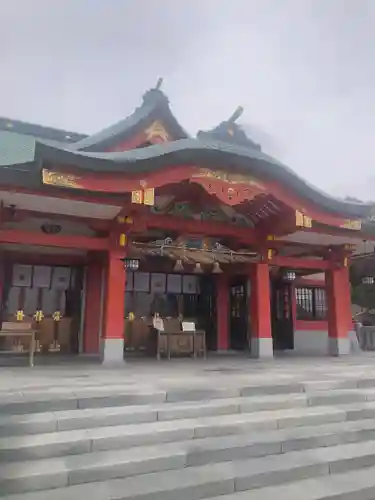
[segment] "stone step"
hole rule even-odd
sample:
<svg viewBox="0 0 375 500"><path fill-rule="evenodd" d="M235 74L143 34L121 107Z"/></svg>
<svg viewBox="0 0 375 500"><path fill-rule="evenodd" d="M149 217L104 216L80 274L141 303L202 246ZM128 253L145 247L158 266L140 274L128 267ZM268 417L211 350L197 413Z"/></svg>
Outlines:
<svg viewBox="0 0 375 500"><path fill-rule="evenodd" d="M113 450L76 455L22 462L17 462L3 466L4 475L7 469L11 471L18 470L27 475L32 473L38 477L47 470L49 474L53 474L52 481L59 481L62 473L56 480L55 473L66 462L76 470L76 466L72 466L73 462L82 463L108 463L111 459L111 468L116 471L122 468L124 456L132 456L145 452L149 449L154 453L161 452L163 456L172 457L176 455L176 464L183 453L186 466L194 466L233 460L240 460L284 453L300 450L305 450L366 441L375 440L375 420L365 420L361 421L342 422L317 426L290 428L262 433L245 434L211 438L204 438L177 442L161 446L129 448L121 451Z"/></svg>
<svg viewBox="0 0 375 500"><path fill-rule="evenodd" d="M0 418L0 436L13 436L27 434L48 433L69 430L84 429L105 426L161 421L238 413L250 413L258 411L276 410L290 408L301 408L311 406L318 406L370 402L375 400L375 391L371 389L355 390L347 390L327 391L309 394L305 393L284 395L229 398L223 398L204 401L196 401L177 403L165 403L150 405L138 405L80 409L41 413L33 413L29 415L8 415Z"/></svg>
<svg viewBox="0 0 375 500"><path fill-rule="evenodd" d="M338 445L358 443L375 439L375 422L372 420L372 426L360 425L364 422L348 422L323 426L289 429L261 434L200 439L151 447L137 447L124 450L115 450L31 461L10 463L2 466L0 473L0 491L11 493L61 487L83 482L102 481L114 478L165 470L196 466L227 461L236 461L275 455L287 454L295 450L303 451ZM375 441L371 442L375 448Z"/></svg>
<svg viewBox="0 0 375 500"><path fill-rule="evenodd" d="M225 495L211 497L206 500L276 500L317 500L373 500L375 497L375 467L371 467L361 470L355 470L339 474L293 482L289 484L273 486ZM19 500L31 500L35 500L28 497L21 496ZM13 500L18 500L18 497Z"/></svg>
<svg viewBox="0 0 375 500"><path fill-rule="evenodd" d="M362 414L357 404L355 408L313 407L251 413L216 416L146 423L104 427L97 428L10 437L0 439L0 462L18 461L78 454L137 446L187 440L199 438L220 436L257 431L316 425L360 419Z"/></svg>
<svg viewBox="0 0 375 500"><path fill-rule="evenodd" d="M73 410L77 409L113 407L135 405L147 405L168 402L203 401L207 400L246 397L299 394L319 391L324 392L345 391L354 393L358 387L365 389L370 393L375 386L375 379L359 380L355 379L339 380L307 381L302 383L288 382L276 384L263 384L227 387L216 389L199 387L195 388L172 388L165 390L151 390L143 386L139 388L120 385L116 386L99 386L79 387L73 390L66 387L54 387L36 390L20 391L16 392L2 391L0 402L0 415L12 415ZM320 397L319 392L316 397Z"/></svg>
<svg viewBox="0 0 375 500"><path fill-rule="evenodd" d="M195 467L186 467L186 458L183 451L179 452L166 449L165 453L156 449L130 450L122 455L122 459L114 464L110 453L103 458L85 460L85 457L70 457L67 462L49 461L52 467L36 468L36 464L16 464L2 468L0 472L0 489L3 494L24 493L39 490L38 500L48 499L57 500L77 498L90 495L93 500L105 498L117 499L150 500L182 499L193 500L262 488L305 479L338 474L362 468L375 466L375 441L366 443L342 445L268 456L256 459L226 462ZM75 486L89 483L87 489ZM122 479L113 480L114 476Z"/></svg>

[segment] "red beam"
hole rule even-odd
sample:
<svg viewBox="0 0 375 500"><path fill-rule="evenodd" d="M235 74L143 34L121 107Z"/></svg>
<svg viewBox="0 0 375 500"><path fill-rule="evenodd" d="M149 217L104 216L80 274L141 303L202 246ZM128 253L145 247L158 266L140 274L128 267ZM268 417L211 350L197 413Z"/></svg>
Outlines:
<svg viewBox="0 0 375 500"><path fill-rule="evenodd" d="M122 207L124 206L124 200L118 197L114 198L110 194L106 197L98 196L96 192L89 196L82 195L79 191L66 191L66 189L57 188L53 187L41 186L40 189L33 190L24 188L5 185L0 185L0 191L30 195L35 196L41 196L45 197L63 199L71 201L81 201L87 203L97 204Z"/></svg>
<svg viewBox="0 0 375 500"><path fill-rule="evenodd" d="M0 243L28 245L48 246L64 248L71 248L87 250L105 250L109 248L108 238L93 238L85 236L76 236L71 235L67 236L63 235L52 235L21 230L5 229L0 229Z"/></svg>
<svg viewBox="0 0 375 500"><path fill-rule="evenodd" d="M19 222L24 221L30 218L55 220L62 221L70 221L79 224L79 223L84 224L95 230L109 230L112 220L110 219L103 219L91 218L61 214L35 211L24 209L15 209L15 211L8 207L4 207L2 211L0 211L0 223L13 222Z"/></svg>
<svg viewBox="0 0 375 500"><path fill-rule="evenodd" d="M181 234L195 235L211 237L230 238L241 240L243 244L253 245L261 243L261 235L254 229L241 227L228 224L211 221L201 221L193 219L185 219L181 217L177 217L168 215L151 215L137 214L133 216L133 222L132 226L137 233L142 232L147 228L152 229L156 228Z"/></svg>
<svg viewBox="0 0 375 500"><path fill-rule="evenodd" d="M6 251L3 255L3 259L6 265L16 262L19 264L34 265L59 265L63 266L66 265L70 266L75 265L82 265L87 262L87 258L85 255L65 254L52 253L54 254L23 252L21 247L19 251Z"/></svg>
<svg viewBox="0 0 375 500"><path fill-rule="evenodd" d="M287 267L293 269L304 269L319 270L323 271L332 267L333 264L327 261L322 260L306 259L301 259L294 257L279 256L275 256L268 262L272 265L276 265L282 267Z"/></svg>

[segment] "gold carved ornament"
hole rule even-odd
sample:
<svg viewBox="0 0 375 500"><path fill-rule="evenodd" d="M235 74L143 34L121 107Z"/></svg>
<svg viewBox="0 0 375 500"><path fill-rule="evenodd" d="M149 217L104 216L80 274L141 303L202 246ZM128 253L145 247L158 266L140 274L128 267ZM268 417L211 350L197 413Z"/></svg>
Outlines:
<svg viewBox="0 0 375 500"><path fill-rule="evenodd" d="M34 314L33 317L36 322L39 323L44 319L44 315L43 311L38 309Z"/></svg>
<svg viewBox="0 0 375 500"><path fill-rule="evenodd" d="M136 190L132 191L132 193L131 202L135 204L143 204L149 206L154 206L155 202L155 192L154 188L148 188L144 189Z"/></svg>
<svg viewBox="0 0 375 500"><path fill-rule="evenodd" d="M46 185L50 185L52 186L79 189L83 186L79 184L78 181L81 178L72 174L67 174L59 172L55 172L47 169L42 169L42 183Z"/></svg>
<svg viewBox="0 0 375 500"><path fill-rule="evenodd" d="M23 321L25 316L24 311L22 310L17 310L16 315L16 320L19 321Z"/></svg>
<svg viewBox="0 0 375 500"><path fill-rule="evenodd" d="M301 211L297 210L296 209L295 214L296 226L298 227L311 228L312 226L312 218L302 213Z"/></svg>
<svg viewBox="0 0 375 500"><path fill-rule="evenodd" d="M121 233L119 237L119 246L123 246L122 247L126 246L127 242L127 237L125 233Z"/></svg>
<svg viewBox="0 0 375 500"><path fill-rule="evenodd" d="M61 311L58 310L53 313L52 317L55 322L60 322L62 318L62 316Z"/></svg>
<svg viewBox="0 0 375 500"><path fill-rule="evenodd" d="M239 174L228 173L223 171L216 171L206 168L202 168L197 172L192 175L192 178L204 178L208 179L219 180L226 183L233 184L244 184L252 186L257 188L262 191L266 189L264 185L258 182L252 177Z"/></svg>
<svg viewBox="0 0 375 500"><path fill-rule="evenodd" d="M340 228L346 229L359 231L362 227L362 221L360 220L346 220L342 225L341 223Z"/></svg>
<svg viewBox="0 0 375 500"><path fill-rule="evenodd" d="M168 133L160 121L155 121L145 130L146 138L149 141L153 138L157 137L161 139L165 142L170 140L169 134Z"/></svg>

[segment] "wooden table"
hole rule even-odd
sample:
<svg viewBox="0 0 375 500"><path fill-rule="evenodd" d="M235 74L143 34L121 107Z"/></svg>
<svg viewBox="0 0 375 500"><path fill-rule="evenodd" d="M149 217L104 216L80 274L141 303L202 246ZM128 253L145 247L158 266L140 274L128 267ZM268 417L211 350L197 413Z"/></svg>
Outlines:
<svg viewBox="0 0 375 500"><path fill-rule="evenodd" d="M29 363L30 367L34 367L35 347L35 338L36 332L33 328L31 323L21 322L3 322L2 327L0 331L0 337L10 338L25 337L30 337L29 352ZM15 351L5 351L13 354Z"/></svg>

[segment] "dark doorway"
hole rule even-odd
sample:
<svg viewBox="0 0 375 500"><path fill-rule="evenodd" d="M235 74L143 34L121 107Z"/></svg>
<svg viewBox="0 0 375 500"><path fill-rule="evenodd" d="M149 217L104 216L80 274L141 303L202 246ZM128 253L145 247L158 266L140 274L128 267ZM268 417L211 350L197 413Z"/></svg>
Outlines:
<svg viewBox="0 0 375 500"><path fill-rule="evenodd" d="M197 298L198 302L197 306L198 312L198 327L202 329L206 332L206 341L208 350L217 350L217 328L216 299L216 283L213 276L205 276L200 278L200 292Z"/></svg>
<svg viewBox="0 0 375 500"><path fill-rule="evenodd" d="M248 337L247 333L248 329L247 283L246 277L237 277L231 281L229 292L230 296L229 298L230 302L229 315L230 313L229 324L230 344L230 348L234 350L244 350L248 348Z"/></svg>
<svg viewBox="0 0 375 500"><path fill-rule="evenodd" d="M275 350L290 350L294 349L294 328L292 306L292 284L279 279L278 279L271 282L271 307L272 329L273 344Z"/></svg>

